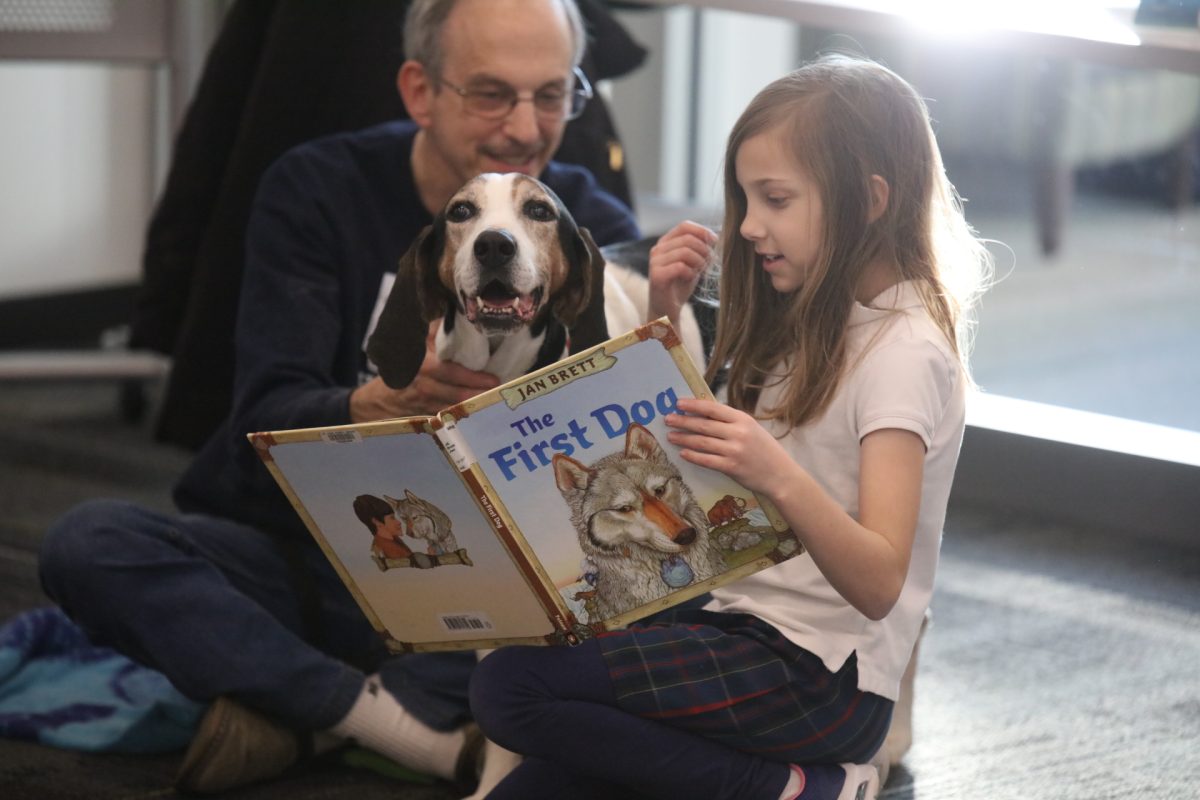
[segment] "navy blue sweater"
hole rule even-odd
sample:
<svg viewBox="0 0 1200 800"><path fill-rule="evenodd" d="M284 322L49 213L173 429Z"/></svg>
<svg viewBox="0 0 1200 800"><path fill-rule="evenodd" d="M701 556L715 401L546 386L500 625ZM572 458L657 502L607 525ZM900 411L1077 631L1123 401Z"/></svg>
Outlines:
<svg viewBox="0 0 1200 800"><path fill-rule="evenodd" d="M316 140L289 151L263 176L249 223L245 266L235 340L235 381L232 413L199 452L176 486L175 499L181 511L213 514L239 520L273 533L308 535L298 517L245 438L249 432L349 424L349 395L369 374L363 346L384 275L392 272L416 235L433 220L414 189L410 154L417 127L407 120ZM639 231L629 209L601 189L584 169L552 162L540 178L558 194L579 225L588 228L599 245L638 238Z"/></svg>

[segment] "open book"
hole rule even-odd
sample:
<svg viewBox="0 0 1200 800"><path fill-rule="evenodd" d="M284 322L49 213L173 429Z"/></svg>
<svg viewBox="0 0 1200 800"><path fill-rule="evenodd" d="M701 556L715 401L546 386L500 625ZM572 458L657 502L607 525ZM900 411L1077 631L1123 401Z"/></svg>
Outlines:
<svg viewBox="0 0 1200 800"><path fill-rule="evenodd" d="M507 644L567 644L627 623L798 554L802 547L774 509L721 473L688 464L668 441L663 418L682 396L712 397L670 324L664 318L430 416L346 426L250 434L250 440L366 614L393 651L492 648Z"/></svg>

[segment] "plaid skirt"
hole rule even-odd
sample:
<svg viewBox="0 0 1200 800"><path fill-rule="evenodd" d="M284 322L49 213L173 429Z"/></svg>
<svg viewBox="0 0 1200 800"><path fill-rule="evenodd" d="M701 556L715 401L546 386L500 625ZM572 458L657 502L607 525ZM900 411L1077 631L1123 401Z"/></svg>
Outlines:
<svg viewBox="0 0 1200 800"><path fill-rule="evenodd" d="M829 671L818 657L790 642L771 625L751 615L710 612L696 609L671 609L624 629L597 636L620 707L630 713L677 727L772 761L801 764L866 763L882 744L889 727L893 702L857 688L857 660L853 654L837 673Z"/></svg>

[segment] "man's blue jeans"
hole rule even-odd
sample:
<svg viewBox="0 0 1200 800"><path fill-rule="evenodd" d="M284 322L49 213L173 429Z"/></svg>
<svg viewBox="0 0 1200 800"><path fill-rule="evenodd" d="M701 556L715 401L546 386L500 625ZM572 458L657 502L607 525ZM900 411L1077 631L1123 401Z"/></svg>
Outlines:
<svg viewBox="0 0 1200 800"><path fill-rule="evenodd" d="M412 713L435 730L450 730L468 719L467 686L475 661L473 652L392 656L311 538L286 546L260 531L232 521L208 516L164 514L122 501L96 500L77 506L52 525L43 540L39 571L44 589L93 639L165 674L181 692L201 702L225 695L299 730L328 729L349 711L361 689L367 672L379 670L385 687ZM306 623L305 604L294 577L298 567L307 572L319 603L317 613Z"/></svg>

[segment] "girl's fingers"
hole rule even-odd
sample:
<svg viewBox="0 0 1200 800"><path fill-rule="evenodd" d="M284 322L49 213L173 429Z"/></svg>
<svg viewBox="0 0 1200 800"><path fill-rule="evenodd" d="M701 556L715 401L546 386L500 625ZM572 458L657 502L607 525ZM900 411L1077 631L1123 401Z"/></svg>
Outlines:
<svg viewBox="0 0 1200 800"><path fill-rule="evenodd" d="M721 439L699 434L692 434L675 431L669 431L667 435L668 441L677 446L699 452L720 453L725 449L725 442Z"/></svg>
<svg viewBox="0 0 1200 800"><path fill-rule="evenodd" d="M678 231L672 235L664 236L651 248L651 253L664 253L676 249L688 249L696 252L705 253L711 252L714 243L702 232Z"/></svg>
<svg viewBox="0 0 1200 800"><path fill-rule="evenodd" d="M677 247L654 254L653 259L655 264L669 265L674 264L682 264L688 267L690 271L698 271L708 263L707 253L699 252L694 249L685 247Z"/></svg>
<svg viewBox="0 0 1200 800"><path fill-rule="evenodd" d="M713 230L706 226L695 222L691 220L685 220L676 226L673 230L680 234L687 234L695 237L708 245L714 244L718 239L718 235Z"/></svg>
<svg viewBox="0 0 1200 800"><path fill-rule="evenodd" d="M686 432L716 438L721 438L721 423L702 417L675 414L666 416L665 423L674 431Z"/></svg>
<svg viewBox="0 0 1200 800"><path fill-rule="evenodd" d="M706 253L711 250L711 246L709 242L699 236L690 233L684 235L675 237L669 240L665 240L656 246L665 252L675 249L686 249L697 252L702 252Z"/></svg>
<svg viewBox="0 0 1200 800"><path fill-rule="evenodd" d="M723 462L720 457L694 450L682 450L679 455L686 461L695 465L718 471L722 471Z"/></svg>
<svg viewBox="0 0 1200 800"><path fill-rule="evenodd" d="M722 403L711 400L692 397L679 398L677 405L678 410L689 416L699 418L709 418L721 422L732 422L739 418L742 413Z"/></svg>

